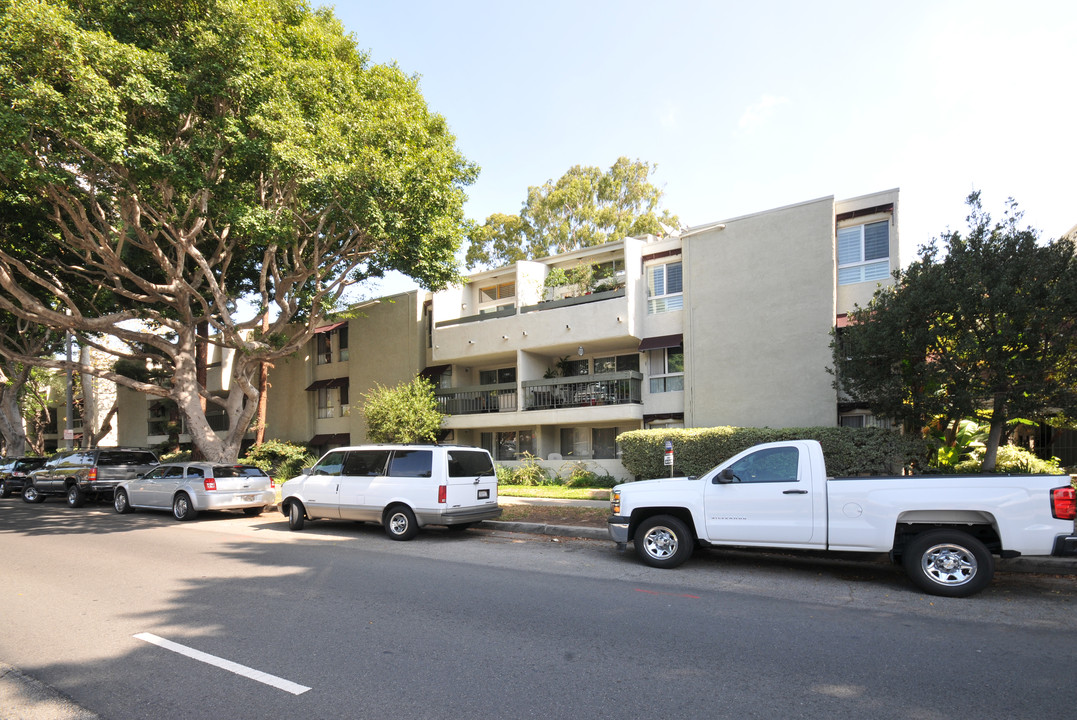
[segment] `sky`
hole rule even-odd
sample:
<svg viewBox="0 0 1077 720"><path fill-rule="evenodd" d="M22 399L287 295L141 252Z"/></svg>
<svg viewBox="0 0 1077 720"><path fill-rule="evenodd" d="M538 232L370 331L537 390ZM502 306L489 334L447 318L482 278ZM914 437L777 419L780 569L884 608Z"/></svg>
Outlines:
<svg viewBox="0 0 1077 720"><path fill-rule="evenodd" d="M828 196L842 199L899 187L900 262L914 261L919 247L948 229L964 230L968 192L979 189L986 210L999 219L1010 196L1025 213L1023 224L1039 229L1044 239L1057 238L1077 225L1077 102L1077 4L1071 0L844 2L767 1L735 2L552 0L536 3L430 0L336 2L334 11L374 63L396 63L417 77L428 105L446 118L461 152L482 170L467 192L466 215L480 222L493 212L518 213L530 187L557 179L575 164L607 169L622 155L657 167L651 178L664 192L662 205L691 227ZM375 297L415 286L404 278L391 278L366 291Z"/></svg>

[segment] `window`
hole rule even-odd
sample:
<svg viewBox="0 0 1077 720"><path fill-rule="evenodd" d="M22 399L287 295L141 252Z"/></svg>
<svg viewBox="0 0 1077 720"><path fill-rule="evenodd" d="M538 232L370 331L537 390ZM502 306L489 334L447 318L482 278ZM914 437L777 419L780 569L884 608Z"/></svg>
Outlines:
<svg viewBox="0 0 1077 720"><path fill-rule="evenodd" d="M562 427L560 431L560 454L566 459L618 459L616 438L621 429L615 427L603 428L573 427Z"/></svg>
<svg viewBox="0 0 1077 720"><path fill-rule="evenodd" d="M630 371L639 371L639 353L633 353L624 355L594 358L594 373L597 374Z"/></svg>
<svg viewBox="0 0 1077 720"><path fill-rule="evenodd" d="M327 454L315 464L311 471L311 475L323 475L340 476L345 456L344 451L335 451Z"/></svg>
<svg viewBox="0 0 1077 720"><path fill-rule="evenodd" d="M617 459L617 449L616 438L618 434L618 428L615 427L611 428L596 428L592 430L592 455L593 459Z"/></svg>
<svg viewBox="0 0 1077 720"><path fill-rule="evenodd" d="M449 450L448 455L449 478L469 478L479 476L493 476L495 473L489 453L464 450Z"/></svg>
<svg viewBox="0 0 1077 720"><path fill-rule="evenodd" d="M389 475L395 477L428 478L432 476L432 452L428 450L398 450L393 452L393 456L389 468Z"/></svg>
<svg viewBox="0 0 1077 720"><path fill-rule="evenodd" d="M868 413L847 413L839 416L839 426L843 427L856 428L876 427L890 430L891 426L890 420L886 418L880 418Z"/></svg>
<svg viewBox="0 0 1077 720"><path fill-rule="evenodd" d="M333 403L332 389L324 386L317 389L317 418L322 419L327 418L331 418L335 416L335 407Z"/></svg>
<svg viewBox="0 0 1077 720"><path fill-rule="evenodd" d="M479 315L497 312L514 307L513 302L502 302L506 300L510 300L515 297L515 282L508 282L481 288L479 290Z"/></svg>
<svg viewBox="0 0 1077 720"><path fill-rule="evenodd" d="M329 334L324 332L316 335L316 354L316 364L320 365L330 363L332 359Z"/></svg>
<svg viewBox="0 0 1077 720"><path fill-rule="evenodd" d="M490 370L483 370L479 372L479 381L480 385L489 385L505 383L516 383L516 367L509 367Z"/></svg>
<svg viewBox="0 0 1077 720"><path fill-rule="evenodd" d="M793 447L762 449L740 459L730 467L734 476L734 482L748 483L781 482L798 482L799 449Z"/></svg>
<svg viewBox="0 0 1077 720"><path fill-rule="evenodd" d="M650 381L650 393L657 393L683 391L684 387L684 361L683 346L674 347L649 351Z"/></svg>
<svg viewBox="0 0 1077 720"><path fill-rule="evenodd" d="M354 451L347 454L343 469L343 474L348 476L365 477L373 477L380 476L384 473L389 454L389 450L370 450L366 451Z"/></svg>
<svg viewBox="0 0 1077 720"><path fill-rule="evenodd" d="M572 427L566 427L560 429L560 453L565 459L584 458L590 457L591 451L589 446L590 434L586 428Z"/></svg>
<svg viewBox="0 0 1077 720"><path fill-rule="evenodd" d="M678 261L671 263L649 266L646 270L648 290L648 314L655 314L683 309L682 263Z"/></svg>
<svg viewBox="0 0 1077 720"><path fill-rule="evenodd" d="M838 284L843 285L863 282L885 280L890 275L889 250L889 220L873 223L840 228L837 232L838 256Z"/></svg>
<svg viewBox="0 0 1077 720"><path fill-rule="evenodd" d="M502 461L514 461L520 459L524 453L534 454L534 444L533 431L528 429L492 433L488 432L481 433L481 446L492 454L495 460Z"/></svg>
<svg viewBox="0 0 1077 720"><path fill-rule="evenodd" d="M350 416L350 405L349 384L346 379L343 383L338 385L338 396L340 407L340 417Z"/></svg>
<svg viewBox="0 0 1077 720"><path fill-rule="evenodd" d="M348 361L349 357L348 346L348 326L343 324L337 331L337 337L339 361L344 362Z"/></svg>
<svg viewBox="0 0 1077 720"><path fill-rule="evenodd" d="M558 362L558 366L562 373L562 377L568 377L587 376L589 373L589 361L585 359L581 360L566 360L562 362Z"/></svg>

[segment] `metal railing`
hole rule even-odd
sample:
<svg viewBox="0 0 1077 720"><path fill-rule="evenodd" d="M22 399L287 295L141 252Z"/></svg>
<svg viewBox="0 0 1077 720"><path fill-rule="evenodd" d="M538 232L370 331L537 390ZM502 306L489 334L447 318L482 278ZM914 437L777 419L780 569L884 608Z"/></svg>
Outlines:
<svg viewBox="0 0 1077 720"><path fill-rule="evenodd" d="M436 395L439 411L445 414L453 415L517 411L517 388L515 383L500 383L496 384L437 390Z"/></svg>
<svg viewBox="0 0 1077 720"><path fill-rule="evenodd" d="M526 409L530 410L569 407L577 407L641 403L642 374L635 371L618 372L568 378L561 378L526 381L522 383Z"/></svg>

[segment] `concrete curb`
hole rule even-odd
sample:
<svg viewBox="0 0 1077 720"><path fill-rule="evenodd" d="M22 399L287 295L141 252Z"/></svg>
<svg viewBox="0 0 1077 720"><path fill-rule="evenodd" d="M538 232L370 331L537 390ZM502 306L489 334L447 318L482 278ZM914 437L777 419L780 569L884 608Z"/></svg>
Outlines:
<svg viewBox="0 0 1077 720"><path fill-rule="evenodd" d="M507 521L485 521L476 526L484 529L562 537L578 538L610 541L608 531L604 528L578 527ZM1020 557L1009 559L995 559L996 572L1070 575L1077 575L1077 560L1068 558L1040 557ZM818 559L827 560L827 554L819 552L812 555ZM765 549L747 551L767 554Z"/></svg>
<svg viewBox="0 0 1077 720"><path fill-rule="evenodd" d="M82 707L69 698L53 688L23 673L15 667L0 662L0 720L99 720L100 716Z"/></svg>

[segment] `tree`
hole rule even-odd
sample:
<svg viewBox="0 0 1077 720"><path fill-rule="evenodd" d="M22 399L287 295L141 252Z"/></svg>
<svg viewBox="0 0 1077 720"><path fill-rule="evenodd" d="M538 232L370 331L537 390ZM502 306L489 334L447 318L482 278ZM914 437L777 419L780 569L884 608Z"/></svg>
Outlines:
<svg viewBox="0 0 1077 720"><path fill-rule="evenodd" d="M392 443L431 443L437 440L444 415L439 411L433 384L428 380L418 377L409 383L402 383L391 388L379 385L363 396L364 400L363 410L368 426L367 436L371 442Z"/></svg>
<svg viewBox="0 0 1077 720"><path fill-rule="evenodd" d="M1041 418L1058 413L1072 414L1077 404L1077 264L1073 239L1067 238L1040 244L1036 230L1019 227L1022 215L1011 198L1002 221L993 225L990 215L982 209L979 191L968 196L968 233L942 233L943 252L935 240L920 249L919 259L895 275L896 285L878 289L869 305L850 314L850 323L833 342L836 386L855 400L867 402L874 412L923 428L933 417L941 416L949 429L956 430L961 419L979 417L991 425L982 469L993 471L1004 427L1011 418Z"/></svg>
<svg viewBox="0 0 1077 720"><path fill-rule="evenodd" d="M119 0L85 0L75 5L53 0L0 0L0 183L28 188L45 206L58 238L53 252L16 253L12 243L0 243L0 310L45 327L76 332L81 343L166 375L165 382L146 381L112 370L94 371L116 383L177 403L197 449L211 461L233 461L258 404L257 372L262 365L301 349L348 287L395 268L435 289L459 278L454 256L464 237L463 190L478 171L460 155L444 119L428 110L417 81L394 66L372 65L329 10L312 10L301 0L180 0L164 4ZM198 382L196 353L199 326L209 327L208 343L234 353L225 396L216 397ZM230 429L219 438L206 419L205 402L225 407ZM240 297L257 309L253 319L242 319L235 311ZM0 348L10 358L27 362L27 354ZM268 329L261 328L261 314L272 314ZM75 258L57 265L61 249ZM65 362L51 359L45 366L65 369Z"/></svg>
<svg viewBox="0 0 1077 720"><path fill-rule="evenodd" d="M655 170L650 164L621 157L604 173L597 167L574 166L556 182L548 181L541 187L529 187L527 199L519 215L492 214L469 234L470 245L466 257L468 267L509 265L520 260L538 258L615 241L627 236L663 233L662 225L675 228L680 221L667 210L657 210L663 191L647 180Z"/></svg>

